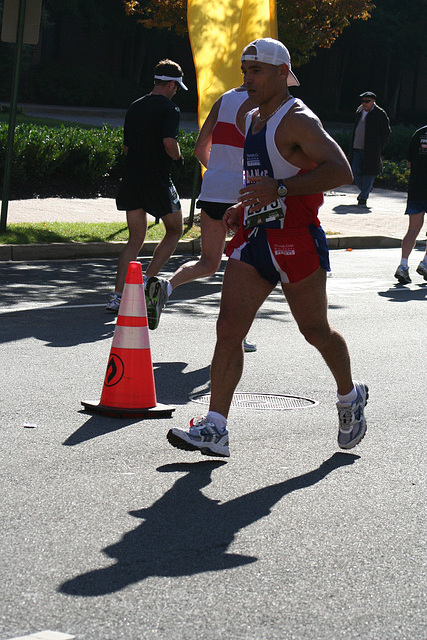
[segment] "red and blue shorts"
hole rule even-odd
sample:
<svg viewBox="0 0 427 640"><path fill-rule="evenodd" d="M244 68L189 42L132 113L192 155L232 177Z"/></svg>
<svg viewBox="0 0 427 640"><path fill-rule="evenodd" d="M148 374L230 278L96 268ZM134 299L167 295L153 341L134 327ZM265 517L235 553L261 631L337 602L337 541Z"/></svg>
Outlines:
<svg viewBox="0 0 427 640"><path fill-rule="evenodd" d="M296 229L273 229L262 226L238 234L229 242L226 253L228 257L242 261L254 267L262 277L273 285L279 283L295 283L309 276L320 267L330 272L329 253L326 237L322 227L311 224L309 226Z"/></svg>

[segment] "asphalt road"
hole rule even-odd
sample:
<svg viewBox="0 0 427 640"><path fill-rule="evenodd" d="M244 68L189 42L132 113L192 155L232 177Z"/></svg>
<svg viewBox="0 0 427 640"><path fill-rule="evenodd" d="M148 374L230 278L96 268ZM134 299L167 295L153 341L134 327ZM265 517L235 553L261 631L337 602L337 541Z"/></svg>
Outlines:
<svg viewBox="0 0 427 640"><path fill-rule="evenodd" d="M427 284L415 275L411 286L396 285L393 276L401 251L397 249L332 251L332 276L328 281L331 323L346 336L352 357L354 378L369 384L368 431L362 443L350 452L341 452L336 446L337 422L333 380L319 355L301 338L278 288L267 300L249 333L259 351L247 355L239 392L301 396L316 401L312 407L290 410L233 408L229 419L231 458L225 462L170 448L164 436L170 427L184 425L207 406L189 400L189 394L207 392L222 274L181 288L174 295L150 339L158 401L176 407L172 419L115 419L83 413L80 400L99 400L116 321L102 309L115 276L116 260L0 264L2 294L0 303L1 381L0 423L2 427L0 469L2 494L0 640L47 630L81 640L417 640L426 639L425 322ZM415 249L410 261L414 268L423 254ZM183 260L177 256L167 264L170 271Z"/></svg>

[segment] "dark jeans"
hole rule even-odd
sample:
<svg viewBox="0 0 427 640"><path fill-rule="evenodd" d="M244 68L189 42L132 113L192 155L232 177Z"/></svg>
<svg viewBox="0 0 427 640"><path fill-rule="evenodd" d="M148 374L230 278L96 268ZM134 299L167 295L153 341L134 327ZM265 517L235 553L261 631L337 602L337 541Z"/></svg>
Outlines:
<svg viewBox="0 0 427 640"><path fill-rule="evenodd" d="M354 182L360 190L360 193L357 200L367 200L372 189L375 178L375 175L363 175L362 170L364 155L364 150L358 149L353 149L352 169L354 178Z"/></svg>

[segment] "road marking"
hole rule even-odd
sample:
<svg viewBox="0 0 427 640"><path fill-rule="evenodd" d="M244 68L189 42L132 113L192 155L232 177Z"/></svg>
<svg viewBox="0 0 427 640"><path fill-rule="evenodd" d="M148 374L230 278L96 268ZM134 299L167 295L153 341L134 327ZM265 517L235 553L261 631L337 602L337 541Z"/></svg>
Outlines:
<svg viewBox="0 0 427 640"><path fill-rule="evenodd" d="M24 636L16 637L9 640L71 640L75 638L75 636L64 633L47 630Z"/></svg>
<svg viewBox="0 0 427 640"><path fill-rule="evenodd" d="M332 276L327 282L327 289L342 294L351 295L357 293L369 291L380 292L399 289L403 286L392 280L385 280L362 278L340 278L335 280Z"/></svg>
<svg viewBox="0 0 427 640"><path fill-rule="evenodd" d="M49 305L20 306L5 308L0 309L0 315L3 314L31 311L40 310L56 310L88 308L101 307L105 307L105 303L76 305L59 305L54 303ZM113 318L113 313L109 315Z"/></svg>

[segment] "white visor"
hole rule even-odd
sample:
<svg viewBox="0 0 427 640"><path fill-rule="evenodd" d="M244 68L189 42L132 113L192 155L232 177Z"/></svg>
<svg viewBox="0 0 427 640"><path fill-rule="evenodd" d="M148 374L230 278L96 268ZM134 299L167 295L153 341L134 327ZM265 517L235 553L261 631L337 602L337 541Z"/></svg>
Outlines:
<svg viewBox="0 0 427 640"><path fill-rule="evenodd" d="M174 81L178 83L182 89L187 90L189 90L188 89L182 80L182 75L181 77L161 76L155 75L154 78L158 80L167 81Z"/></svg>

